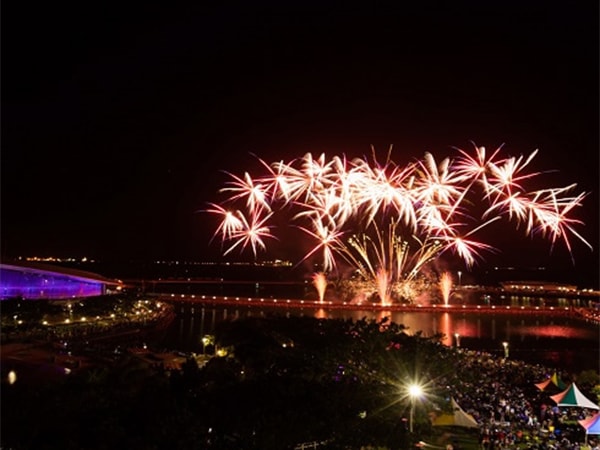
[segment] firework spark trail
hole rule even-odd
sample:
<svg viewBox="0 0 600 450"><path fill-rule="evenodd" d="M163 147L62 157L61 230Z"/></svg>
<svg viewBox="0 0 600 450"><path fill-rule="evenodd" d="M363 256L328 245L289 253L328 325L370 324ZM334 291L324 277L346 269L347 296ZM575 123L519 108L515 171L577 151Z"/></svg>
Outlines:
<svg viewBox="0 0 600 450"><path fill-rule="evenodd" d="M226 255L239 246L244 249L249 245L251 246L254 254L257 254L257 247L266 250L266 246L263 240L265 238L276 238L270 231L270 228L265 224L273 213L271 212L263 217L255 213L250 217L250 221L241 213L238 214L242 224L242 227L233 231L231 234L231 239L234 243L224 254Z"/></svg>
<svg viewBox="0 0 600 450"><path fill-rule="evenodd" d="M326 274L322 272L314 273L312 279L313 280L313 284L317 290L319 302L323 303L324 299L324 295L327 287L327 281Z"/></svg>
<svg viewBox="0 0 600 450"><path fill-rule="evenodd" d="M438 163L430 152L421 159L400 167L391 160L391 148L385 163L359 158L347 160L345 156L326 159L325 154L315 157L310 153L289 162L280 161L269 164L259 160L267 171L266 175L253 178L246 172L242 178L228 173L231 179L220 192L230 195L221 206L213 203L206 211L222 218L215 235L221 235L222 243L233 242L226 252L251 247L255 257L259 250L266 250L266 239L277 239L267 222L275 214L289 214L289 224L303 231L315 244L302 260L322 252L323 270L328 271L335 269L339 258L356 267L363 275L375 280L380 269L385 271L392 281L413 279L428 262L445 253L454 253L469 267L482 257L481 251L494 251L493 247L477 240L474 236L485 226L500 219L513 223L517 229L523 223L526 235L540 235L554 244L561 239L571 254L571 238L575 237L591 248L590 244L574 229L583 222L568 216L580 205L587 194L569 195L576 185L528 191L525 184L542 173L526 170L538 152L534 151L527 157L501 157L499 148L488 156L484 147L474 145L475 156L459 148L456 160L447 158ZM473 217L472 205L486 203L481 217ZM388 233L379 233L380 225L390 224ZM359 238L374 232L374 237Z"/></svg>
<svg viewBox="0 0 600 450"><path fill-rule="evenodd" d="M226 187L220 191L225 192L230 191L239 193L231 197L231 200L247 197L246 203L251 213L256 213L261 207L270 211L270 206L266 199L266 194L264 186L261 184L255 184L255 182L246 171L243 180L233 174L228 174L235 180L228 183L231 187Z"/></svg>
<svg viewBox="0 0 600 450"><path fill-rule="evenodd" d="M449 300L450 296L453 285L453 280L449 272L444 272L440 278L440 289L444 303L447 307Z"/></svg>
<svg viewBox="0 0 600 450"><path fill-rule="evenodd" d="M303 257L302 261L307 259L319 250L323 250L323 266L325 271L335 267L335 258L334 253L335 249L340 243L340 238L343 233L335 230L330 230L328 226L324 224L321 220L315 220L311 223L315 231L313 231L304 227L297 227L317 240L318 244Z"/></svg>
<svg viewBox="0 0 600 450"><path fill-rule="evenodd" d="M435 203L446 205L452 204L455 199L461 196L462 192L458 184L465 179L464 175L451 173L450 170L450 160L447 158L440 163L439 168L430 152L426 153L424 161L419 164L423 173L418 182L416 189L418 198L426 203L431 204Z"/></svg>
<svg viewBox="0 0 600 450"><path fill-rule="evenodd" d="M212 203L208 205L212 208L207 210L207 212L224 216L221 223L213 236L213 238L220 233L222 237L222 242L233 238L234 234L243 229L243 222L233 212L226 209L219 205Z"/></svg>
<svg viewBox="0 0 600 450"><path fill-rule="evenodd" d="M381 304L388 306L391 302L389 296L390 285L389 274L384 268L380 267L377 271L376 278L375 276L376 281L377 289L380 299Z"/></svg>

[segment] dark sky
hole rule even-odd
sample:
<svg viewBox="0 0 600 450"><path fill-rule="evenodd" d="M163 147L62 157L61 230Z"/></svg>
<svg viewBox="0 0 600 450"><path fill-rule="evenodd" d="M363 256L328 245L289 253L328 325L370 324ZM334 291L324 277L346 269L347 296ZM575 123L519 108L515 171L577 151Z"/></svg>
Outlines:
<svg viewBox="0 0 600 450"><path fill-rule="evenodd" d="M312 154L369 156L371 144L383 154L394 145L393 159L400 164L431 151L438 159L453 154L452 146L471 150L471 140L492 150L503 143L507 155L528 154L539 148L535 169L557 169L545 185L555 187L577 182L577 191L591 192L575 215L587 223L578 230L595 247L593 252L574 240L575 268L560 245L551 253L549 242L533 242L517 231L494 232L504 250L485 264L527 264L564 267L598 279L599 196L598 123L598 2L399 2L393 10L379 5L352 7L340 2L303 2L291 7L253 1L242 7L230 2L191 2L184 8L178 2L154 6L110 2L13 2L2 10L2 254L6 256L85 256L93 258L209 259L220 249L209 243L216 223L200 211L215 199L226 178L222 170L238 173L256 167L254 154L269 162Z"/></svg>

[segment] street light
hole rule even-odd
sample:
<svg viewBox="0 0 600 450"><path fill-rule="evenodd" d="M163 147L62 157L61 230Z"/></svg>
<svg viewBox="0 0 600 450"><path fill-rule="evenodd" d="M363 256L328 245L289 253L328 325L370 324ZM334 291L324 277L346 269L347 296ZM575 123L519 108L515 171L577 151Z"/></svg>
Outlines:
<svg viewBox="0 0 600 450"><path fill-rule="evenodd" d="M456 333L454 334L456 342L456 347L460 347L460 334L458 333Z"/></svg>
<svg viewBox="0 0 600 450"><path fill-rule="evenodd" d="M460 271L458 271L458 283L459 287L461 286L461 282L462 272Z"/></svg>
<svg viewBox="0 0 600 450"><path fill-rule="evenodd" d="M411 405L410 405L409 428L410 433L414 432L413 431L413 420L415 404L415 400L422 395L422 386L415 384L411 384L408 389L408 393L410 398Z"/></svg>
<svg viewBox="0 0 600 450"><path fill-rule="evenodd" d="M502 342L502 343L504 350L504 357L507 358L509 357L509 343L506 341Z"/></svg>
<svg viewBox="0 0 600 450"><path fill-rule="evenodd" d="M206 352L205 350L207 345L211 342L210 338L207 336L203 336L201 340L202 340L202 354L205 354Z"/></svg>

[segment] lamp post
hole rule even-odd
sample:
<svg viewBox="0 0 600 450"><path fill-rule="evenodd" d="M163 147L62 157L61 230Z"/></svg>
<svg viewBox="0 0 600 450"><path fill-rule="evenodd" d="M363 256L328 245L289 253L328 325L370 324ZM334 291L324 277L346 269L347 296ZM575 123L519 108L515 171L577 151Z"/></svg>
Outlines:
<svg viewBox="0 0 600 450"><path fill-rule="evenodd" d="M460 334L458 333L456 333L454 334L456 343L456 347L460 347Z"/></svg>
<svg viewBox="0 0 600 450"><path fill-rule="evenodd" d="M458 272L458 284L460 288L461 284L462 271L458 271L457 274Z"/></svg>
<svg viewBox="0 0 600 450"><path fill-rule="evenodd" d="M409 426L409 430L411 434L413 431L413 421L415 404L415 400L422 395L422 387L416 384L411 384L408 389L410 400L410 405Z"/></svg>
<svg viewBox="0 0 600 450"><path fill-rule="evenodd" d="M502 343L504 350L504 357L507 358L509 357L509 343L506 341L502 342Z"/></svg>
<svg viewBox="0 0 600 450"><path fill-rule="evenodd" d="M210 343L210 338L207 336L203 336L201 340L202 340L202 353L203 355L207 352L205 350L206 346Z"/></svg>

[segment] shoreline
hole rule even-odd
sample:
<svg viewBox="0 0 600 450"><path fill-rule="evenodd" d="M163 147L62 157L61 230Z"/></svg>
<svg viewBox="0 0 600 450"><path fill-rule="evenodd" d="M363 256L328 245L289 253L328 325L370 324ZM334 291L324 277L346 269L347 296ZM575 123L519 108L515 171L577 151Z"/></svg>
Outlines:
<svg viewBox="0 0 600 450"><path fill-rule="evenodd" d="M145 333L165 327L166 323L174 317L175 305L232 306L250 308L271 308L285 310L293 309L354 310L378 311L382 312L441 313L460 314L465 313L488 314L531 314L569 317L578 320L600 323L600 315L596 309L582 307L472 305L466 304L435 304L431 305L413 304L397 304L385 305L370 302L354 303L312 300L184 295L178 294L154 294L147 296L158 302L163 302L169 305L159 316L145 326L140 323L124 323L102 332L76 333L63 339L82 338L91 345L116 345L115 340L125 336L127 340L142 339ZM94 365L110 356L104 352L96 354L65 351L54 344L63 340L57 336L53 338L37 339L30 335L14 336L7 341L1 343L0 348L3 365L2 376L3 382L9 369L19 367L19 371L24 369L36 378L35 374L44 378L61 378L72 372ZM89 322L79 324L81 331L90 326ZM56 323L57 331L63 325ZM77 326L77 323L71 323L69 327Z"/></svg>
<svg viewBox="0 0 600 450"><path fill-rule="evenodd" d="M266 298L248 297L214 296L186 294L150 294L159 300L170 303L175 302L212 305L217 306L223 305L248 306L301 309L306 308L340 309L345 310L359 310L403 312L482 313L486 314L501 313L526 314L548 314L572 317L578 319L600 323L600 311L593 308L578 306L529 306L454 304L411 304L399 303L383 305L379 303L369 302L356 303L310 300Z"/></svg>

